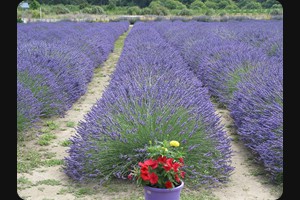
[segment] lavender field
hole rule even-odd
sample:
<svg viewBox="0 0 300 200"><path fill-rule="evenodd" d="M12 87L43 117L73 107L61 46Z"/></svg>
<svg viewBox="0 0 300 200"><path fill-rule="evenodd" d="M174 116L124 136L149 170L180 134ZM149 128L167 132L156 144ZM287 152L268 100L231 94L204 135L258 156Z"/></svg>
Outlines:
<svg viewBox="0 0 300 200"><path fill-rule="evenodd" d="M235 193L242 198L275 199L274 188L282 187L283 171L283 25L282 20L248 20L244 21L212 22L183 21L136 22L131 29L128 22L93 23L81 22L66 22L17 24L17 134L32 138L17 142L45 151L54 152L60 164L53 164L48 171L49 160L41 155L39 164L32 166L31 161L24 161L27 154L21 146L18 158L18 176L36 183L20 183L19 194L28 195L35 199L47 198L42 192L37 191L40 176L48 177L51 170L58 172L56 193L48 198L63 199L72 199L84 196L88 199L142 199L140 190L127 181L128 169L135 166L146 157L145 146L150 140L178 140L186 153L185 164L187 190L182 195L182 199L236 199ZM260 168L265 184L260 184L257 177L245 177L238 182L235 175L244 161L236 159L240 151L243 160L252 159L251 166ZM116 192L113 198L102 191L94 192L95 188L102 186L109 187L110 181L120 181L116 187L124 189L126 194ZM226 125L218 113L221 107L227 113L232 122ZM68 123L77 108L76 125L63 128L62 121ZM42 136L51 133L54 139L48 146L40 143ZM94 95L93 103L81 110L76 106L83 104L89 95ZM87 188L89 194L78 196L75 187ZM237 138L242 148L237 152L233 137ZM208 192L199 194L191 189L201 190L205 188ZM227 133L229 124L234 130L234 135ZM247 188L239 193L235 192L241 185ZM216 192L215 187L222 188L222 196ZM105 78L107 86L99 88ZM51 130L51 124L59 124ZM91 184L99 185L91 189ZM88 89L89 85L93 85L93 89ZM112 63L110 56L115 56ZM50 185L45 191L51 190Z"/></svg>

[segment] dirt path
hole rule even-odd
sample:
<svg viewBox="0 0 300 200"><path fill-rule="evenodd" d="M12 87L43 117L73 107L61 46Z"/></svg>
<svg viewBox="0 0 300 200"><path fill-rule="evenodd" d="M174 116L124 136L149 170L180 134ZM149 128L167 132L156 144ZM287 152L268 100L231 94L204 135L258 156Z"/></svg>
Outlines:
<svg viewBox="0 0 300 200"><path fill-rule="evenodd" d="M276 200L281 196L282 192L282 187L269 184L264 176L263 177L264 173L262 168L253 162L253 158L250 153L238 139L233 126L233 121L228 110L216 108L216 113L221 116L221 120L225 127L226 131L232 139L232 149L233 151L232 164L235 168L230 178L230 182L222 188L215 189L213 192L220 200Z"/></svg>
<svg viewBox="0 0 300 200"><path fill-rule="evenodd" d="M40 132L48 136L43 138L41 133L28 133L31 137L27 138L24 142L18 144L18 171L17 175L18 187L18 193L21 198L26 199L43 200L50 199L61 200L75 199L79 198L84 199L86 195L89 195L89 199L113 199L114 194L113 187L117 182L108 187L109 194L98 194L92 189L94 185L86 185L83 187L71 181L64 173L62 169L62 160L69 154L65 151L68 149L68 139L76 133L75 128L79 121L82 120L84 115L89 112L91 108L101 96L106 87L109 83L110 77L114 70L124 45L124 41L132 26L130 26L129 30L125 33L116 41L114 49L105 63L100 67L96 69L92 81L89 83L87 93L79 99L66 114L63 118L58 118L48 119L42 122L42 128ZM122 188L131 187L135 187L130 185ZM117 194L122 196L122 193Z"/></svg>

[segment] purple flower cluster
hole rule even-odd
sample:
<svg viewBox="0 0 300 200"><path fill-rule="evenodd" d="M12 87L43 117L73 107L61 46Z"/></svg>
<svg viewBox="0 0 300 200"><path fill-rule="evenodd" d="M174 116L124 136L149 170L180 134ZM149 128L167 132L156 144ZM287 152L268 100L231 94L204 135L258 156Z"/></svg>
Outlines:
<svg viewBox="0 0 300 200"><path fill-rule="evenodd" d="M18 97L18 113L23 117L17 120L19 125L23 120L30 122L36 121L41 116L63 115L72 105L78 98L86 92L88 82L92 79L94 68L99 67L105 60L113 49L114 43L117 38L128 29L130 23L126 22L98 23L76 22L60 22L54 23L36 22L38 23L21 24L17 24L17 73L18 87L24 87L32 93L34 100L30 98L26 101L27 105L24 102L20 103ZM36 101L38 101L39 109L34 109L35 113L30 115L26 108L35 107ZM21 99L22 95L18 93ZM36 119L32 119L33 115ZM21 125L25 128L27 126Z"/></svg>
<svg viewBox="0 0 300 200"><path fill-rule="evenodd" d="M219 101L229 108L237 126L239 134L245 143L254 153L259 161L264 164L266 170L270 172L272 179L280 180L282 178L283 132L283 122L282 118L283 110L283 78L282 74L283 62L283 25L281 20L272 21L254 20L239 22L234 21L224 22L213 22L209 23L201 22L164 22L153 24L158 32L171 44L179 51L187 63L190 70L193 71L208 89L211 95L216 97Z"/></svg>
<svg viewBox="0 0 300 200"><path fill-rule="evenodd" d="M127 177L130 168L146 157L145 146L151 140L175 140L179 141L187 154L185 161L187 166L185 170L190 178L199 183L213 184L227 181L229 176L233 169L230 165L231 152L229 139L223 130L219 119L209 98L208 91L187 67L186 61L182 57L177 49L170 45L153 27L151 23L137 22L126 39L124 48L112 78L110 84L96 104L80 123L77 129L77 135L71 138L72 144L69 150L69 156L65 159L66 163L65 170L66 174L75 180L80 181L96 180L102 182L112 177L122 178Z"/></svg>
<svg viewBox="0 0 300 200"><path fill-rule="evenodd" d="M277 63L267 66L263 66L256 68L244 77L239 84L232 100L229 105L229 109L231 110L231 114L238 128L238 132L247 147L249 147L256 155L258 160L262 162L274 181L282 181L283 165L283 72L282 63Z"/></svg>

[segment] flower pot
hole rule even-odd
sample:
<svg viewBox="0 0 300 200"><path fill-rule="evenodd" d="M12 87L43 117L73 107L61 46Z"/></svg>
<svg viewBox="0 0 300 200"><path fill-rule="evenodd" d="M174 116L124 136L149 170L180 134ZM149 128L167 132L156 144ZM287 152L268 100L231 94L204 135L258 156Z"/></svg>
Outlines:
<svg viewBox="0 0 300 200"><path fill-rule="evenodd" d="M182 180L181 185L180 185L174 188L170 189L155 188L147 186L144 186L144 192L145 200L179 200L180 198L180 194L182 187L183 189L184 183Z"/></svg>

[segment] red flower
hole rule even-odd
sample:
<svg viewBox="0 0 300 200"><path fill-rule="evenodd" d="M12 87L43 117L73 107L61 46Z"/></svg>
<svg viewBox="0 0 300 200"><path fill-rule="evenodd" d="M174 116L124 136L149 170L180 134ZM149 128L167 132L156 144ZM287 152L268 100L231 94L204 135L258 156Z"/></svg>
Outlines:
<svg viewBox="0 0 300 200"><path fill-rule="evenodd" d="M141 168L141 173L148 173L148 166L144 166L142 167Z"/></svg>
<svg viewBox="0 0 300 200"><path fill-rule="evenodd" d="M164 166L165 171L170 171L171 170L173 166L172 161L173 163L173 158L169 158L166 160L166 164Z"/></svg>
<svg viewBox="0 0 300 200"><path fill-rule="evenodd" d="M149 175L150 183L153 185L157 183L158 182L158 178L157 174L153 172L154 173L152 173Z"/></svg>
<svg viewBox="0 0 300 200"><path fill-rule="evenodd" d="M185 172L183 171L182 170L180 174L183 179L185 176Z"/></svg>
<svg viewBox="0 0 300 200"><path fill-rule="evenodd" d="M179 162L183 164L184 164L184 161L182 157L180 159L179 157Z"/></svg>
<svg viewBox="0 0 300 200"><path fill-rule="evenodd" d="M130 173L128 176L129 181L130 180L132 180L132 175Z"/></svg>
<svg viewBox="0 0 300 200"><path fill-rule="evenodd" d="M180 164L176 162L176 163L173 164L173 168L174 172L177 172L179 167L182 166Z"/></svg>
<svg viewBox="0 0 300 200"><path fill-rule="evenodd" d="M151 180L150 179L148 171L147 173L141 173L141 178L145 181Z"/></svg>
<svg viewBox="0 0 300 200"><path fill-rule="evenodd" d="M165 164L167 159L165 156L159 156L157 160L159 164L160 163Z"/></svg>
<svg viewBox="0 0 300 200"><path fill-rule="evenodd" d="M175 174L175 179L179 184L181 182L177 174Z"/></svg>
<svg viewBox="0 0 300 200"><path fill-rule="evenodd" d="M165 187L168 188L172 188L173 187L172 182L168 181L165 183Z"/></svg>
<svg viewBox="0 0 300 200"><path fill-rule="evenodd" d="M155 160L149 159L145 161L144 160L144 164L148 166L151 166L152 169L154 169L158 167L158 162Z"/></svg>
<svg viewBox="0 0 300 200"><path fill-rule="evenodd" d="M147 167L147 165L143 164L145 163L139 162L138 165L142 167Z"/></svg>

